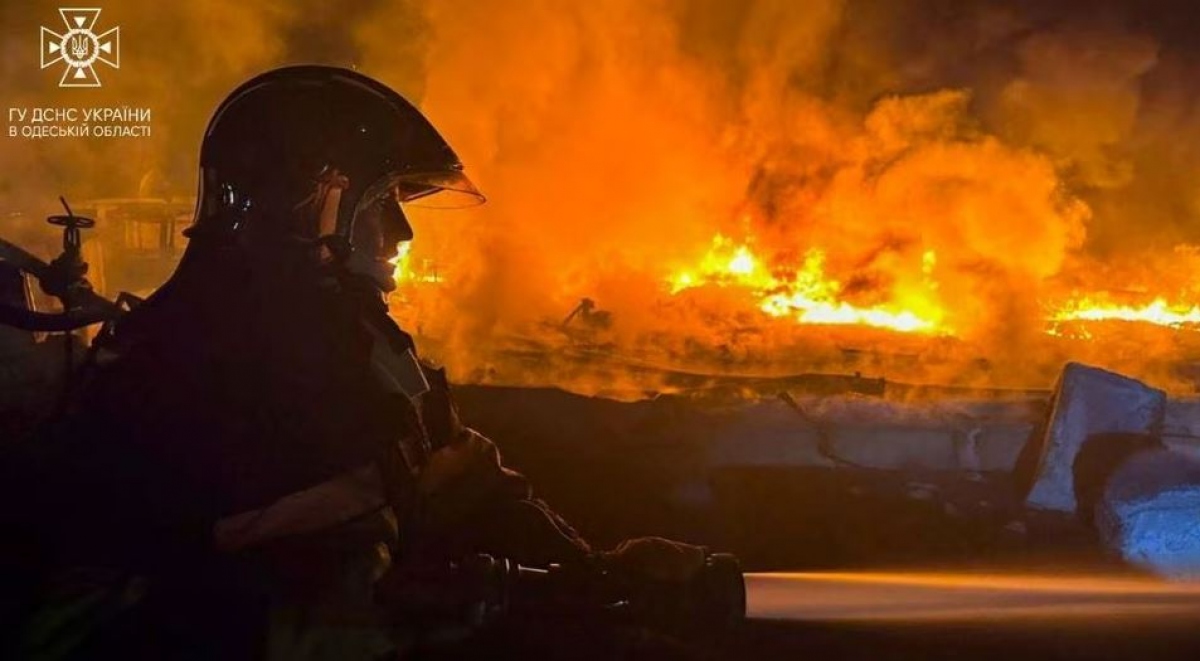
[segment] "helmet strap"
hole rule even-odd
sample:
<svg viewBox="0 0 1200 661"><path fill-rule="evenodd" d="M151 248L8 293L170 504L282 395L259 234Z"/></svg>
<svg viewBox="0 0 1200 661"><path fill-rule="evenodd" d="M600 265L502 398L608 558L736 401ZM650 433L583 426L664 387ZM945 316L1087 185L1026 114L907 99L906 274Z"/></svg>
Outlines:
<svg viewBox="0 0 1200 661"><path fill-rule="evenodd" d="M294 211L310 219L309 230L318 238L337 234L339 213L343 192L350 187L349 177L341 173L337 168L326 166L315 179L313 193L294 206ZM327 261L336 257L328 250L328 246L321 246L320 261Z"/></svg>

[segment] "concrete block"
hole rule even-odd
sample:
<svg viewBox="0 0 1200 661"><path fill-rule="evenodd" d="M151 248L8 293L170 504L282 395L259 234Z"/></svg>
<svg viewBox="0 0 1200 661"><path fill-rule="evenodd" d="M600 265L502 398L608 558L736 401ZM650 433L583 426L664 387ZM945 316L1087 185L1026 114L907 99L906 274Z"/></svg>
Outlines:
<svg viewBox="0 0 1200 661"><path fill-rule="evenodd" d="M1086 439L1093 434L1108 432L1156 433L1161 429L1166 405L1166 394L1128 377L1077 363L1068 363L1060 376L1044 434L1033 435L1026 450L1033 460L1030 465L1031 485L1026 497L1027 506L1038 509L1072 512L1076 509L1073 473L1074 461Z"/></svg>

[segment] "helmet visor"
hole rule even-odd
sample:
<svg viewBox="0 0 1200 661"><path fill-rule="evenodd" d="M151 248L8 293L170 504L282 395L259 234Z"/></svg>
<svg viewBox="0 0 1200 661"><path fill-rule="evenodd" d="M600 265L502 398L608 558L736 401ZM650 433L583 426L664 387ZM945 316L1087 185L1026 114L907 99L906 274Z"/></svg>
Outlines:
<svg viewBox="0 0 1200 661"><path fill-rule="evenodd" d="M360 209L374 204L386 196L394 196L400 203L425 208L454 209L475 206L485 203L486 199L468 178L460 170L447 170L435 172L397 172L382 177L370 186L361 198L359 203Z"/></svg>

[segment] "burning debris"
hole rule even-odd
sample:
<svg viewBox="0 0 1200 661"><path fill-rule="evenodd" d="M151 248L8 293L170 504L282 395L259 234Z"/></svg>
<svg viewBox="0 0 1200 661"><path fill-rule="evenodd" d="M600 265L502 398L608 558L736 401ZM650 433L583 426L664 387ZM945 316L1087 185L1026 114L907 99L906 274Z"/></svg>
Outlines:
<svg viewBox="0 0 1200 661"><path fill-rule="evenodd" d="M731 286L745 289L758 299L758 309L770 316L789 319L802 324L831 325L860 325L888 329L900 332L949 333L949 329L940 328L935 318L942 315L930 313L923 317L920 313L888 306L861 308L842 300L843 285L825 275L825 254L816 248L805 254L799 268L787 279L778 279L746 245L735 246L729 238L719 235L714 238L712 247L695 271L683 271L671 277L671 293L675 295L690 289L706 286ZM936 262L936 254L929 250L923 257L923 269L927 274Z"/></svg>

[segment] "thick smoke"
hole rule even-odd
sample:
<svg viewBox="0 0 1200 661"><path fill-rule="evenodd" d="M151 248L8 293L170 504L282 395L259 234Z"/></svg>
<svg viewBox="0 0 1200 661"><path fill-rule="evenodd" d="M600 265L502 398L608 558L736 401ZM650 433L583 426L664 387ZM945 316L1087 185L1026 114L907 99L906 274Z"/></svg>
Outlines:
<svg viewBox="0 0 1200 661"><path fill-rule="evenodd" d="M737 314L754 307L709 291L668 299L661 282L671 271L699 260L717 232L751 243L770 269L787 273L812 248L825 252L827 272L845 286L842 298L865 306L888 301L942 311L938 319L1000 360L1023 354L1042 334L1040 289L1083 244L1091 205L1070 185L1076 169L1120 166L1103 159L1106 138L1042 145L1036 139L1053 129L1036 121L1036 103L1054 104L1019 89L1060 91L1054 76L1093 64L1087 57L1069 58L1054 48L1057 23L1033 30L1001 7L979 5L945 17L937 3L895 4L836 2L616 2L582 5L561 2L487 3L430 12L433 37L426 104L471 161L494 203L474 213L483 245L462 253L465 315L434 315L454 327L434 334L457 338L457 351L490 346L497 330L519 333L533 320L566 312L581 295L593 297L614 313L614 333L622 344L681 358L714 350L760 366L787 369L784 345L819 342L767 324ZM1121 53L1096 63L1096 86L1137 108L1136 79L1154 60L1138 37L1128 37L1131 65ZM1063 58L1058 74L1044 74L1039 58ZM965 56L979 63L972 71L953 70ZM1083 97L1075 103L1090 112L1103 113ZM938 257L931 273L923 257L931 250Z"/></svg>
<svg viewBox="0 0 1200 661"><path fill-rule="evenodd" d="M270 66L311 61L352 66L386 81L419 103L452 143L491 202L474 210L414 212L418 235L411 259L443 284L413 287L400 313L460 375L484 364L516 337L556 341L557 323L585 296L613 314L597 339L630 354L683 361L708 357L776 371L820 364L818 357L851 345L905 352L895 339L830 340L826 333L762 319L742 292L710 288L671 295L666 278L702 259L717 233L752 247L764 270L786 280L815 248L847 303L924 309L959 338L954 353L988 359L997 379L1042 383L1065 349L1048 349L1043 331L1046 303L1077 291L1195 296L1194 253L1174 246L1199 241L1200 116L1196 110L1197 57L1190 38L1199 20L1185 4L1015 0L812 0L672 0L408 2L211 2L169 3L131 0L107 3L104 19L123 26L123 69L108 73L103 90L57 90L37 64L37 26L57 21L57 4L38 2L0 8L5 106L129 104L154 109L153 139L100 142L7 140L0 154L0 210L42 214L60 191L79 197L133 196L147 172L157 171L171 195L192 193L198 138L211 109L239 81ZM1115 367L1138 367L1115 349L1097 354Z"/></svg>

